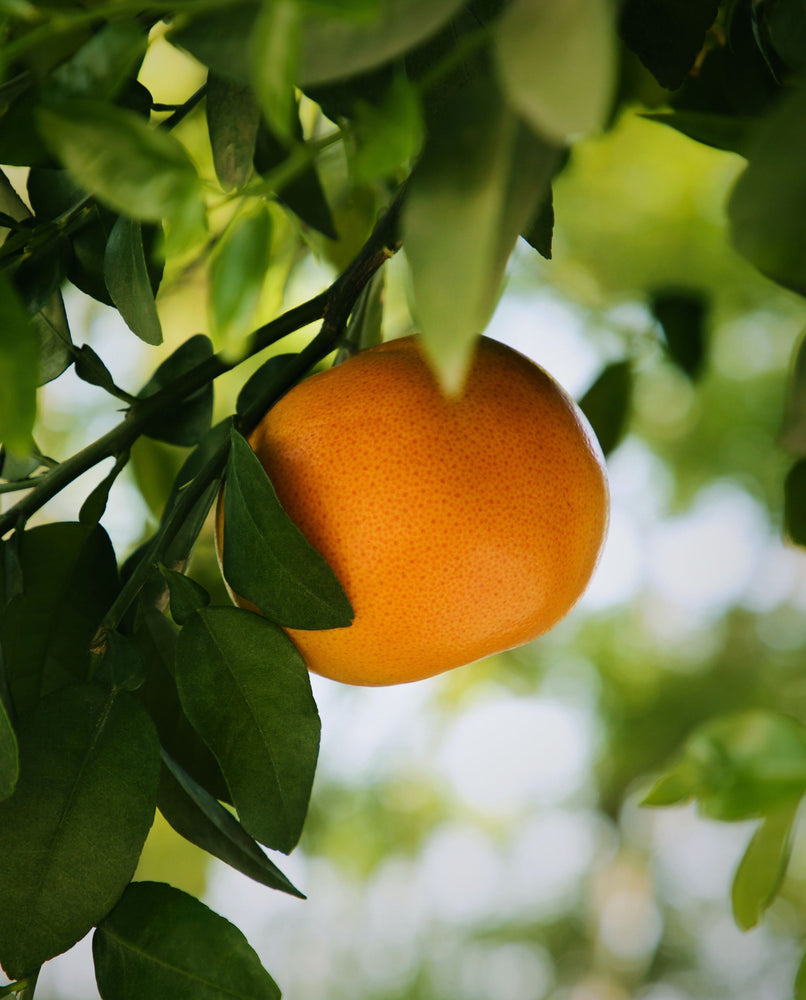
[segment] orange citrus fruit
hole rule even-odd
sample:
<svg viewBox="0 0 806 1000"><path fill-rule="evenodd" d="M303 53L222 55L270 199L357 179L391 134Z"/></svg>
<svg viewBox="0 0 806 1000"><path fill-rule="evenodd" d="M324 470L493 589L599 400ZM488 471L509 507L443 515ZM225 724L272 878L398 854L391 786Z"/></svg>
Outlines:
<svg viewBox="0 0 806 1000"><path fill-rule="evenodd" d="M423 678L527 642L551 628L571 609L588 583L601 550L608 519L608 490L602 455L584 416L566 392L542 369L509 347L481 337L462 395L448 399L441 393L416 337L407 337L366 350L333 368L300 382L272 407L248 438L289 516L336 572L356 615L350 627L317 631L287 630L311 670L335 680L362 685L394 684ZM253 606L233 595L241 606Z"/></svg>

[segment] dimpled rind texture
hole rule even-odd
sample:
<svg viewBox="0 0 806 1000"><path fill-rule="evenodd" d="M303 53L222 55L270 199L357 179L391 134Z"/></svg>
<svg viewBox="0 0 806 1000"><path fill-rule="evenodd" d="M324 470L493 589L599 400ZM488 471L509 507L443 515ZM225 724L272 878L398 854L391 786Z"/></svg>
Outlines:
<svg viewBox="0 0 806 1000"><path fill-rule="evenodd" d="M409 336L366 351L297 385L268 412L249 438L290 517L333 568L352 603L356 617L351 627L321 631L287 630L312 671L342 682L365 685L393 684L424 678L532 640L556 624L582 595L597 562L607 528L608 494L603 458L591 430L575 403L543 370L511 348L482 337L463 393L455 399L442 396L417 339Z"/></svg>

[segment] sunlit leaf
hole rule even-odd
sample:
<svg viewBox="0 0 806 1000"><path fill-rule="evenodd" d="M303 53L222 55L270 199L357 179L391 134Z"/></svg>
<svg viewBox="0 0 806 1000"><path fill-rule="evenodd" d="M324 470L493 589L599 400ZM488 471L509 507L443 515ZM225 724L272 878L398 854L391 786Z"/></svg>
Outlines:
<svg viewBox="0 0 806 1000"><path fill-rule="evenodd" d="M93 939L93 953L97 983L102 1000L134 1000L148 996L188 1000L280 1000L280 991L241 932L233 925L195 898L167 884L151 882L136 882L129 886L112 912L98 927Z"/></svg>
<svg viewBox="0 0 806 1000"><path fill-rule="evenodd" d="M756 830L737 868L732 884L731 895L734 918L741 930L748 930L757 925L763 913L775 899L786 871L791 851L792 829L799 802L797 797L793 802L776 809L764 818Z"/></svg>
<svg viewBox="0 0 806 1000"><path fill-rule="evenodd" d="M334 574L320 554L308 542L283 509L260 461L242 436L233 430L224 497L224 523L223 568L225 577L235 592L253 602L272 621L293 628L316 629L348 626L352 618L352 608Z"/></svg>
<svg viewBox="0 0 806 1000"><path fill-rule="evenodd" d="M185 713L215 754L227 781L241 823L252 836L265 845L288 853L297 844L306 815L318 752L320 723L304 661L284 632L264 618L238 608L212 607L195 612L178 636L175 668L177 685Z"/></svg>
<svg viewBox="0 0 806 1000"><path fill-rule="evenodd" d="M21 719L19 732L21 771L15 794L0 804L0 881L3 903L0 909L0 961L8 974L17 979L37 969L43 961L69 948L110 910L133 874L154 813L160 762L156 735L143 710L129 694L112 695L91 684L66 688L39 703L34 712Z"/></svg>
<svg viewBox="0 0 806 1000"><path fill-rule="evenodd" d="M607 0L516 0L502 16L497 28L495 49L499 74L510 103L534 128L551 140L559 142L602 128L610 110L616 75L616 51L612 4Z"/></svg>
<svg viewBox="0 0 806 1000"><path fill-rule="evenodd" d="M403 74L395 77L378 106L362 102L357 103L354 130L356 141L356 150L350 161L351 168L357 180L366 183L389 176L410 161L419 151L423 135L422 113L416 91Z"/></svg>

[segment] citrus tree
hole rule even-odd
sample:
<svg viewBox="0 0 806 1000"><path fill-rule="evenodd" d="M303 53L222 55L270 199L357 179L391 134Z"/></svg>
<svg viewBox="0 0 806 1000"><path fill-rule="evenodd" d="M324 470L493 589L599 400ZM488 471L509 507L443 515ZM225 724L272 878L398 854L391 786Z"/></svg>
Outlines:
<svg viewBox="0 0 806 1000"><path fill-rule="evenodd" d="M552 254L553 187L586 135L610 128L628 106L698 142L739 153L748 160L726 207L732 242L767 278L800 295L806 291L803 215L806 208L806 14L798 0L395 0L151 3L43 3L3 2L0 99L0 395L2 572L0 576L0 964L13 981L2 991L32 998L40 967L94 929L93 952L98 989L105 1000L147 995L277 997L280 991L238 929L193 897L163 883L131 881L156 809L185 838L270 889L301 895L265 850L292 852L303 829L318 753L319 721L305 665L281 626L326 629L350 625L351 607L334 574L289 520L244 439L279 398L337 351L337 361L380 341L384 327L384 270L402 246L409 267L413 318L445 394L459 394L519 236L547 260ZM773 711L714 718L692 734L679 761L655 783L646 803L664 806L694 798L709 817L762 820L736 876L733 901L738 924L752 927L777 893L806 776L806 733L800 721ZM68 287L116 309L132 336L157 349L164 335L155 295L202 271L209 291L207 332L182 341L140 387L117 385L114 360L75 340L63 299ZM120 565L102 523L111 491L143 439L175 445L183 455L153 531ZM37 447L37 388L72 368L80 380L107 393L121 420L77 453L51 457ZM693 379L703 363L704 302L691 289L645 288L672 361ZM232 608L183 571L224 482L228 583L264 613ZM581 402L607 454L625 434L632 384L629 364L607 365ZM179 102L150 90L148 66L167 45L186 54L193 84ZM310 299L282 307L288 277L312 256L329 261L336 277ZM794 542L806 542L806 466L800 460L785 481L787 528ZM104 461L112 465L67 521L46 522L47 504ZM804 452L802 359L795 369L785 438L796 455ZM235 372L240 384L234 413L214 424L214 382Z"/></svg>

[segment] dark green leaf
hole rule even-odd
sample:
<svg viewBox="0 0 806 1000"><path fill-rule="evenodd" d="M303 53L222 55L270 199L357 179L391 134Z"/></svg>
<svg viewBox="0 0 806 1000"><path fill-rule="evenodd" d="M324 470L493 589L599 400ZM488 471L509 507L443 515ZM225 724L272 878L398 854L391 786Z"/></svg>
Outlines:
<svg viewBox="0 0 806 1000"><path fill-rule="evenodd" d="M175 667L177 686L185 713L217 757L244 828L261 843L288 853L299 839L307 810L318 752L320 724L304 662L284 631L261 617L237 608L213 607L197 612L179 634Z"/></svg>
<svg viewBox="0 0 806 1000"><path fill-rule="evenodd" d="M160 566L160 571L168 583L170 590L170 604L171 614L175 622L179 625L184 625L195 611L210 604L210 597L207 591L199 584L189 577L165 566Z"/></svg>
<svg viewBox="0 0 806 1000"><path fill-rule="evenodd" d="M357 103L354 130L356 141L356 150L350 161L352 172L359 182L368 183L390 176L410 162L419 151L423 136L422 112L416 91L403 74L397 74L377 107L364 101Z"/></svg>
<svg viewBox="0 0 806 1000"><path fill-rule="evenodd" d="M701 291L666 289L654 291L650 299L650 306L653 314L662 327L671 359L689 378L696 379L701 372L705 356L706 324L708 303Z"/></svg>
<svg viewBox="0 0 806 1000"><path fill-rule="evenodd" d="M260 113L254 94L250 88L210 72L207 82L206 118L216 174L223 189L227 191L241 187L248 179L251 172Z"/></svg>
<svg viewBox="0 0 806 1000"><path fill-rule="evenodd" d="M292 123L296 116L294 89L300 54L300 38L303 10L301 0L274 0L269 4L262 4L253 25L250 42L251 77L265 120L276 135L284 141L291 140L293 133Z"/></svg>
<svg viewBox="0 0 806 1000"><path fill-rule="evenodd" d="M16 786L19 774L19 756L17 738L2 699L0 699L0 801L7 799L13 792Z"/></svg>
<svg viewBox="0 0 806 1000"><path fill-rule="evenodd" d="M335 363L339 363L354 353L377 345L383 340L382 331L383 307L385 280L385 269L379 269L363 289L350 315L345 334L342 347L338 353Z"/></svg>
<svg viewBox="0 0 806 1000"><path fill-rule="evenodd" d="M236 216L225 231L210 261L210 281L209 285L211 324L222 344L227 345L239 343L251 328L253 317L258 306L269 262L271 243L271 219L266 205L259 201L253 208Z"/></svg>
<svg viewBox="0 0 806 1000"><path fill-rule="evenodd" d="M181 220L201 199L200 182L194 166L187 153L177 139L164 130L152 128L135 113L95 101L77 100L38 110L38 122L44 139L81 186L94 193L113 209L133 218L158 222L162 219Z"/></svg>
<svg viewBox="0 0 806 1000"><path fill-rule="evenodd" d="M79 514L79 521L84 524L96 524L102 518L107 506L110 489L128 460L128 452L118 457L110 471L90 493L82 504Z"/></svg>
<svg viewBox="0 0 806 1000"><path fill-rule="evenodd" d="M662 86L672 90L678 88L691 69L704 43L706 33L715 20L719 6L719 0L625 0L621 7L620 32L627 45L633 50Z"/></svg>
<svg viewBox="0 0 806 1000"><path fill-rule="evenodd" d="M283 509L261 463L244 438L233 430L224 496L224 539L223 564L224 576L235 592L251 601L271 620L291 628L316 629L348 626L352 619L352 608L337 579L323 558L308 542Z"/></svg>
<svg viewBox="0 0 806 1000"><path fill-rule="evenodd" d="M314 163L310 165L282 187L277 196L278 200L289 209L303 222L327 237L334 240L338 238L331 212ZM254 161L256 171L262 175L267 175L284 161L288 155L288 149L261 123L257 133ZM302 139L302 130L297 119L294 131L295 138Z"/></svg>
<svg viewBox="0 0 806 1000"><path fill-rule="evenodd" d="M64 236L56 236L49 240L40 248L23 258L13 273L13 282L20 300L30 315L40 311L58 290L67 272L70 257L72 252L70 243Z"/></svg>
<svg viewBox="0 0 806 1000"><path fill-rule="evenodd" d="M93 953L98 987L103 1000L141 1000L145 997L164 997L179 1000L280 1000L280 991L241 932L233 925L193 897L166 884L151 882L136 882L128 887L116 907L99 926L93 938Z"/></svg>
<svg viewBox="0 0 806 1000"><path fill-rule="evenodd" d="M197 444L210 427L213 403L212 383L208 383L187 397L184 402L172 411L169 418L159 417L146 426L145 433L154 439L182 446L191 446ZM153 395L210 358L213 352L212 342L206 336L199 334L189 338L160 365L140 392L140 398Z"/></svg>
<svg viewBox="0 0 806 1000"><path fill-rule="evenodd" d="M553 193L550 186L547 193L542 201L535 214L521 233L526 242L545 258L550 260L552 256L552 246L554 223Z"/></svg>
<svg viewBox="0 0 806 1000"><path fill-rule="evenodd" d="M167 755L163 754L163 766L158 799L158 806L166 820L181 836L259 883L300 898L305 898L270 860L255 841L246 832L234 816Z"/></svg>
<svg viewBox="0 0 806 1000"><path fill-rule="evenodd" d="M739 864L732 883L731 895L734 918L741 930L748 930L757 925L763 913L775 899L786 871L791 851L791 834L799 802L797 797L791 802L778 808L765 817L756 830Z"/></svg>
<svg viewBox="0 0 806 1000"><path fill-rule="evenodd" d="M286 374L289 370L289 366L295 362L297 355L291 354L284 354L271 357L260 366L249 378L242 387L237 398L236 411L239 416L261 404L264 412L279 395L282 389L286 384Z"/></svg>
<svg viewBox="0 0 806 1000"><path fill-rule="evenodd" d="M21 772L15 793L0 805L0 960L7 973L17 979L37 969L41 963L72 946L110 910L133 874L154 814L159 774L158 739L144 711L129 694L113 696L92 684L68 688L41 701L33 713L21 719L19 732Z"/></svg>
<svg viewBox="0 0 806 1000"><path fill-rule="evenodd" d="M200 62L216 74L247 86L251 86L248 52L250 38L259 9L258 3L248 2L233 2L222 8L199 14L184 23L180 22L167 35L171 43L189 52Z"/></svg>
<svg viewBox="0 0 806 1000"><path fill-rule="evenodd" d="M178 630L169 619L154 608L143 606L140 622L133 638L146 668L146 682L137 693L155 723L163 749L216 800L230 801L230 794L214 756L190 723L181 707L173 676Z"/></svg>
<svg viewBox="0 0 806 1000"><path fill-rule="evenodd" d="M795 454L800 455L806 454L806 334L801 334L794 356L789 380L784 417L780 436L781 442L786 449Z"/></svg>
<svg viewBox="0 0 806 1000"><path fill-rule="evenodd" d="M786 531L790 539L797 545L806 546L806 459L801 459L792 466L786 478L784 486L784 522Z"/></svg>
<svg viewBox="0 0 806 1000"><path fill-rule="evenodd" d="M793 90L776 108L756 133L757 141L750 152L750 162L734 188L728 207L733 243L761 272L787 288L806 295L806 232L800 221L806 213L806 131L802 127L806 109L806 85Z"/></svg>
<svg viewBox="0 0 806 1000"><path fill-rule="evenodd" d="M612 4L607 0L571 0L550 4L528 0L514 0L501 17L497 27L495 53L503 88L512 107L540 134L559 143L599 129L605 124L613 97L616 78L616 51Z"/></svg>
<svg viewBox="0 0 806 1000"><path fill-rule="evenodd" d="M162 331L157 311L147 263L141 223L121 216L112 228L105 251L103 269L105 283L113 302L130 329L147 344L157 345L162 342Z"/></svg>
<svg viewBox="0 0 806 1000"><path fill-rule="evenodd" d="M760 14L765 20L770 42L777 56L790 71L797 72L803 69L806 62L806 9L800 0L777 0L776 4L764 4Z"/></svg>
<svg viewBox="0 0 806 1000"><path fill-rule="evenodd" d="M9 280L7 273L0 271L0 314L3 318L0 328L0 384L3 388L0 394L0 439L10 450L27 453L36 414L36 391L39 361L37 340L28 316Z"/></svg>
<svg viewBox="0 0 806 1000"><path fill-rule="evenodd" d="M19 557L23 591L11 599L0 619L0 639L9 688L18 713L29 710L39 697L73 680L85 678L89 662L89 647L104 614L114 599L118 586L116 559L109 538L101 527L70 522L41 525L25 531L19 538Z"/></svg>
<svg viewBox="0 0 806 1000"><path fill-rule="evenodd" d="M697 111L678 110L673 112L645 113L642 117L666 125L699 142L714 148L738 153L746 157L753 143L755 131L759 126L760 119Z"/></svg>
<svg viewBox="0 0 806 1000"><path fill-rule="evenodd" d="M147 46L147 37L142 27L135 18L121 18L105 25L53 72L43 88L43 93L47 100L59 101L69 98L112 98L121 90L128 77L141 61Z"/></svg>
<svg viewBox="0 0 806 1000"><path fill-rule="evenodd" d="M49 159L49 154L37 128L35 116L38 105L38 95L32 90L26 90L12 102L10 106L0 117L0 146L3 163L10 166L25 166L42 164Z"/></svg>
<svg viewBox="0 0 806 1000"><path fill-rule="evenodd" d="M411 272L416 317L426 346L437 366L444 387L454 393L462 385L475 339L485 327L496 304L506 264L518 236L547 192L557 152L531 134L505 106L489 80L477 79L444 100L437 117L429 123L426 144L413 176L403 214L403 237Z"/></svg>
<svg viewBox="0 0 806 1000"><path fill-rule="evenodd" d="M604 454L609 454L620 442L627 428L632 402L633 379L630 361L621 361L607 365L581 399L579 405L594 430Z"/></svg>
<svg viewBox="0 0 806 1000"><path fill-rule="evenodd" d="M115 387L114 379L99 355L87 344L83 344L77 350L75 358L75 370L77 377L88 383L102 388L108 391L113 391Z"/></svg>
<svg viewBox="0 0 806 1000"><path fill-rule="evenodd" d="M115 691L137 691L144 685L146 677L146 666L139 647L132 639L112 629L104 633L102 656L93 676L95 681Z"/></svg>
<svg viewBox="0 0 806 1000"><path fill-rule="evenodd" d="M74 354L72 340L61 292L57 291L43 307L31 317L31 323L39 342L39 359L37 383L42 385L58 377L72 362Z"/></svg>

